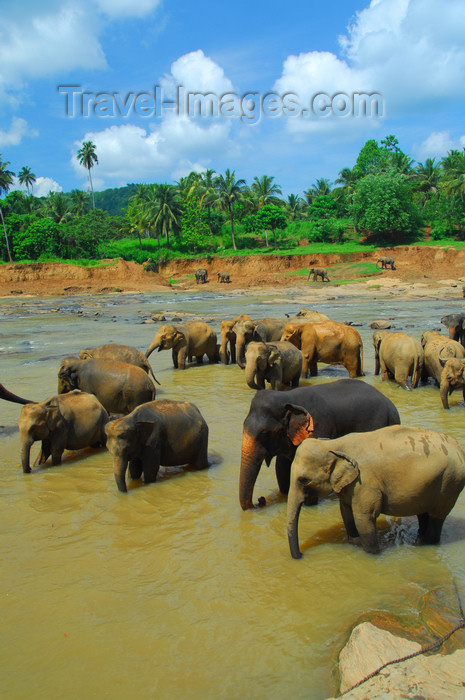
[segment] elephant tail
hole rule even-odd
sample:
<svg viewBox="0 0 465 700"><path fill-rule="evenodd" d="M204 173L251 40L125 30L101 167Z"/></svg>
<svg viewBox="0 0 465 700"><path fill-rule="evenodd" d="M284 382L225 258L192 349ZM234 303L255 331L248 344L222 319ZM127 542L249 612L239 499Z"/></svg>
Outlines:
<svg viewBox="0 0 465 700"><path fill-rule="evenodd" d="M365 374L363 370L363 343L360 344L358 363L359 364L358 369L357 376L365 376Z"/></svg>

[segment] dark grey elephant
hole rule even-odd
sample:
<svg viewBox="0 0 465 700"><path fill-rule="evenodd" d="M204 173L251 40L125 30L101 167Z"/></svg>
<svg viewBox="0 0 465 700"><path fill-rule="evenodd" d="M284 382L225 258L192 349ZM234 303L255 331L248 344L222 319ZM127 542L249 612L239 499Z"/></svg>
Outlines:
<svg viewBox="0 0 465 700"><path fill-rule="evenodd" d="M208 425L197 407L191 402L159 399L141 405L125 417L110 422L106 425L107 447L112 456L116 483L121 492L127 492L125 476L128 466L131 479L139 479L143 473L145 483L155 482L160 466L172 466L188 464L199 470L208 467Z"/></svg>
<svg viewBox="0 0 465 700"><path fill-rule="evenodd" d="M195 272L195 276L197 284L202 283L200 284L204 284L208 282L208 272L205 268L200 268Z"/></svg>
<svg viewBox="0 0 465 700"><path fill-rule="evenodd" d="M458 312L460 313L455 313L446 315L441 318L441 323L448 328L449 337L465 346L465 313Z"/></svg>
<svg viewBox="0 0 465 700"><path fill-rule="evenodd" d="M70 357L62 360L58 373L58 393L63 394L76 389L94 394L109 413L120 413L127 414L139 405L155 398L156 392L155 386L146 372L139 367L127 363L110 360L90 358L86 360Z"/></svg>
<svg viewBox="0 0 465 700"><path fill-rule="evenodd" d="M382 269L386 269L391 268L389 269L395 270L396 269L395 264L395 262L393 258L388 256L383 256L377 259L376 267L378 267L378 263L381 263L381 267Z"/></svg>

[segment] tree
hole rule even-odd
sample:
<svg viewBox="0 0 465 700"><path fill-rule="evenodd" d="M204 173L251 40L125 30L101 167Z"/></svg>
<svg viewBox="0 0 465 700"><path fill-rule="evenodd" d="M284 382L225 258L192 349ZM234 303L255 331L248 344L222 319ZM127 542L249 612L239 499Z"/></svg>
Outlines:
<svg viewBox="0 0 465 700"><path fill-rule="evenodd" d="M30 195L29 188L30 186L32 191L33 184L36 180L36 177L34 173L32 173L31 168L27 166L23 166L18 175L18 180L21 185L26 185L27 191Z"/></svg>
<svg viewBox="0 0 465 700"><path fill-rule="evenodd" d="M207 211L208 228L211 237L213 235L211 211L214 206L218 203L217 178L214 177L215 171L211 169L207 169L205 172L200 174L196 182L191 187L188 194L189 197L194 194L198 196L199 203L201 208L205 207Z"/></svg>
<svg viewBox="0 0 465 700"><path fill-rule="evenodd" d="M271 229L273 238L275 250L277 248L276 229L285 229L287 222L286 217L282 209L276 205L268 204L261 207L256 217L263 229Z"/></svg>
<svg viewBox="0 0 465 700"><path fill-rule="evenodd" d="M217 180L218 196L219 205L224 211L228 213L230 221L233 247L236 252L237 248L234 233L234 228L233 207L234 203L240 201L242 197L242 189L245 185L245 180L241 179L237 180L235 178L235 171L231 171L227 168L224 176L220 175Z"/></svg>
<svg viewBox="0 0 465 700"><path fill-rule="evenodd" d="M95 208L95 202L92 179L91 174L91 170L95 163L99 164L98 163L98 159L96 153L96 148L95 144L91 141L85 141L80 148L77 153L78 162L84 167L87 168L88 172L92 196L93 208Z"/></svg>
<svg viewBox="0 0 465 700"><path fill-rule="evenodd" d="M290 220L293 221L302 216L302 209L304 201L300 196L290 193L288 197L286 204L286 208L288 212Z"/></svg>
<svg viewBox="0 0 465 700"><path fill-rule="evenodd" d="M421 217L412 197L412 186L405 176L394 171L388 171L373 175L369 175L360 180L350 210L358 229L388 239L395 239L400 235L404 237L416 234L422 224Z"/></svg>
<svg viewBox="0 0 465 700"><path fill-rule="evenodd" d="M13 178L15 174L13 171L8 170L9 161L1 162L1 153L0 156L0 196L7 194L13 182ZM0 214L4 231L6 245L9 262L12 263L13 261L11 255L9 243L2 209L0 206Z"/></svg>
<svg viewBox="0 0 465 700"><path fill-rule="evenodd" d="M279 185L273 183L274 178L273 176L263 175L261 178L255 177L251 186L251 191L257 199L258 207L259 209L268 204L276 204L280 201L277 195L283 195Z"/></svg>
<svg viewBox="0 0 465 700"><path fill-rule="evenodd" d="M70 199L71 197L71 211L74 215L79 217L84 215L88 210L88 203L89 197L87 193L79 189L75 189L71 191Z"/></svg>

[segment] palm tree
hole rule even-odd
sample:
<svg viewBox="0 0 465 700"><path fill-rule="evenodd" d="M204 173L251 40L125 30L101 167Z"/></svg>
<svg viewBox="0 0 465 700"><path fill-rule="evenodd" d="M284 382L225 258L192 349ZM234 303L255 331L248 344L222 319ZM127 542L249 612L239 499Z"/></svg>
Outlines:
<svg viewBox="0 0 465 700"><path fill-rule="evenodd" d="M290 193L288 197L286 204L286 208L289 214L290 219L293 221L300 215L302 211L303 199L298 195Z"/></svg>
<svg viewBox="0 0 465 700"><path fill-rule="evenodd" d="M85 141L80 148L77 153L77 157L80 164L88 170L89 177L92 196L93 207L95 210L95 203L92 179L91 174L91 169L96 162L98 165L98 159L96 153L96 147L94 143L90 141Z"/></svg>
<svg viewBox="0 0 465 700"><path fill-rule="evenodd" d="M175 186L166 184L158 184L155 191L156 197L156 205L154 223L156 230L166 236L167 248L169 248L169 233L178 233L181 227L182 205L181 201Z"/></svg>
<svg viewBox="0 0 465 700"><path fill-rule="evenodd" d="M463 195L465 192L465 153L457 150L451 150L442 162L444 187L446 194L458 194Z"/></svg>
<svg viewBox="0 0 465 700"><path fill-rule="evenodd" d="M304 196L306 197L308 204L311 204L316 197L327 195L331 194L331 183L329 179L325 178L321 178L316 180L314 184L309 189L304 192Z"/></svg>
<svg viewBox="0 0 465 700"><path fill-rule="evenodd" d="M241 200L242 196L242 189L245 185L245 180L243 179L235 180L235 171L231 171L227 168L224 176L220 175L217 180L218 196L218 200L220 208L229 214L233 246L234 250L237 250L234 233L233 207L234 203Z"/></svg>
<svg viewBox="0 0 465 700"><path fill-rule="evenodd" d="M0 196L7 194L10 188L13 183L14 172L7 169L7 166L11 163L8 161L1 162L1 153L0 155ZM13 261L11 255L7 233L2 210L0 206L0 215L4 231L6 245L9 261L11 264Z"/></svg>
<svg viewBox="0 0 465 700"><path fill-rule="evenodd" d="M88 194L82 190L78 189L71 190L71 212L76 216L81 216L85 214L88 208Z"/></svg>
<svg viewBox="0 0 465 700"><path fill-rule="evenodd" d="M44 212L44 216L51 219L57 223L61 223L70 219L71 212L70 211L69 203L66 196L63 192L56 192L50 191L43 205Z"/></svg>
<svg viewBox="0 0 465 700"><path fill-rule="evenodd" d="M267 204L276 204L281 203L277 195L283 195L279 185L273 183L274 177L272 176L263 175L260 179L255 175L251 188L252 193L257 196L259 208Z"/></svg>
<svg viewBox="0 0 465 700"><path fill-rule="evenodd" d="M33 184L36 180L36 177L34 173L32 173L31 168L27 166L23 166L18 175L18 180L21 185L26 185L27 191L30 195L29 188L30 186L32 191Z"/></svg>
<svg viewBox="0 0 465 700"><path fill-rule="evenodd" d="M201 173L198 180L191 189L191 192L197 193L199 197L199 205L207 209L207 217L210 236L214 235L213 234L211 226L211 208L216 205L218 201L218 193L216 188L217 178L214 177L215 173L214 169L208 169L203 173Z"/></svg>

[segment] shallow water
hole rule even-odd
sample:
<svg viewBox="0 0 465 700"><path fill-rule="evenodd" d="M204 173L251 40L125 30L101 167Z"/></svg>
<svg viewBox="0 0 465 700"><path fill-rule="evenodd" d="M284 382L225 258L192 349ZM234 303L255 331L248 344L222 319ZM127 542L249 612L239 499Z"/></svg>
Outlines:
<svg viewBox="0 0 465 700"><path fill-rule="evenodd" d="M328 500L303 511L300 519L301 561L291 560L287 543L285 499L278 494L273 468L262 467L253 497L266 496L268 507L243 514L237 501L242 425L253 396L238 366L192 366L183 372L172 369L170 351L152 354L150 360L161 383L158 396L195 401L209 424L211 468L197 473L181 468L164 469L155 485L132 484L127 495L117 493L110 456L104 449L67 453L61 466L36 468L27 476L20 468L19 435L15 428L22 407L0 401L0 454L2 466L2 499L0 536L2 617L1 696L9 699L62 697L161 698L324 698L337 692L334 676L337 654L357 618L371 611L414 614L423 593L454 578L464 592L465 494L445 524L440 547L414 548L416 518L379 520L382 553L374 558L347 544L336 500ZM161 295L133 295L43 300L0 300L0 380L13 392L39 401L55 393L60 359L82 348L109 342L129 343L145 350L159 326L140 323L153 312L200 314L219 331L219 320L247 312L253 317L292 315L306 304L299 299L199 295L168 292ZM404 424L418 425L449 433L465 445L464 408L460 392L451 395L451 411L442 410L438 389L430 384L408 393L373 376L374 360L369 321L393 317L394 328L419 338L424 329L441 329L440 316L461 307L461 302L376 300L328 301L317 308L335 320L361 321L366 379L397 403ZM325 382L347 376L345 369L321 366L320 376L311 382Z"/></svg>

